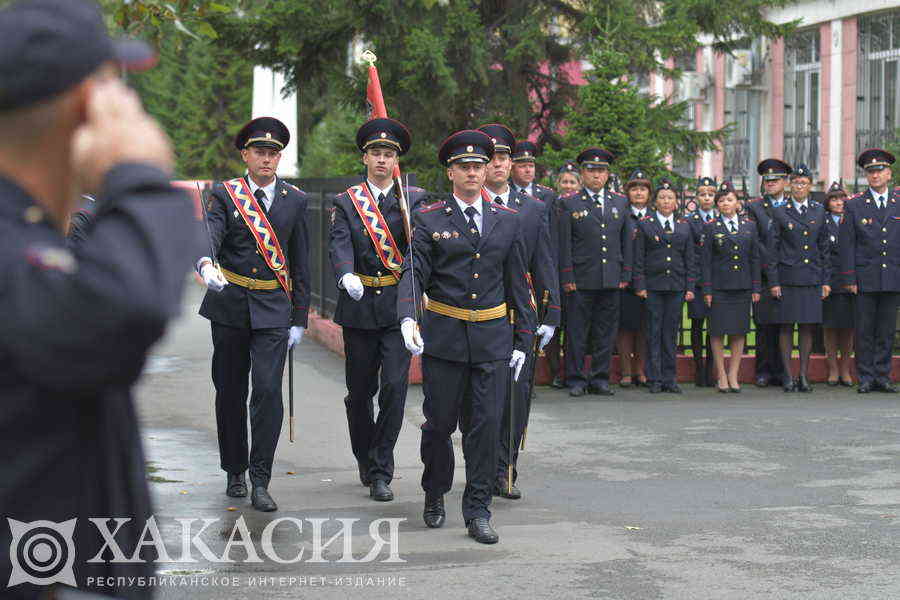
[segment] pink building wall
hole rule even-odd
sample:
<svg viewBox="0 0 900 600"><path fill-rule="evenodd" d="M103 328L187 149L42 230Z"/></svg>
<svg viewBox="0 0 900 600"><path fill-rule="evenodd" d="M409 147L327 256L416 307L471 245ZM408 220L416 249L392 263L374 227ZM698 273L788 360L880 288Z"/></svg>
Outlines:
<svg viewBox="0 0 900 600"><path fill-rule="evenodd" d="M724 54L716 53L714 60L714 83L715 87L714 96L714 129L719 129L725 126L725 58ZM721 180L724 173L724 153L721 149L713 154L712 164L713 176Z"/></svg>
<svg viewBox="0 0 900 600"><path fill-rule="evenodd" d="M843 20L842 27L843 52L842 61L842 73L843 77L841 138L842 142L841 175L845 180L852 180L856 174L855 162L856 140L857 65L858 39L857 20L855 16Z"/></svg>
<svg viewBox="0 0 900 600"><path fill-rule="evenodd" d="M819 162L820 167L818 176L824 181L827 190L830 181L838 178L829 172L830 149L829 147L831 126L830 119L831 59L832 54L831 31L831 25L829 21L820 25L819 33L820 37L820 108L819 147L820 151Z"/></svg>
<svg viewBox="0 0 900 600"><path fill-rule="evenodd" d="M695 130L701 130L703 126L703 103L699 102L694 103L694 126ZM695 57L695 70L701 74L704 70L704 50L702 47L697 49ZM703 174L703 159L702 154L696 157L695 162L695 177L700 178Z"/></svg>
<svg viewBox="0 0 900 600"><path fill-rule="evenodd" d="M784 42L783 37L773 41L770 48L771 66L771 85L770 92L771 104L770 155L776 157L783 157L784 143Z"/></svg>

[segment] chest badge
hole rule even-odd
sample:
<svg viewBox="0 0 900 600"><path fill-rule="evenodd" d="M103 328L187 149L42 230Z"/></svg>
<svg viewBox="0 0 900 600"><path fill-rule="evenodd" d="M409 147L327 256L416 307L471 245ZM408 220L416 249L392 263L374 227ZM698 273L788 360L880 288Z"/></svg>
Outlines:
<svg viewBox="0 0 900 600"><path fill-rule="evenodd" d="M432 235L432 238L435 240L439 240L441 237L440 233L436 232L435 231Z"/></svg>
<svg viewBox="0 0 900 600"><path fill-rule="evenodd" d="M613 219L617 219L619 218L619 214L616 206L612 207L612 213Z"/></svg>
<svg viewBox="0 0 900 600"><path fill-rule="evenodd" d="M239 211L235 210L233 213L234 218L238 218L240 215L239 216Z"/></svg>
<svg viewBox="0 0 900 600"><path fill-rule="evenodd" d="M441 235L442 238L446 240L451 238L451 235L449 231L444 231Z"/></svg>
<svg viewBox="0 0 900 600"><path fill-rule="evenodd" d="M452 237L455 239L459 238L460 235L459 232L454 230L452 233Z"/></svg>

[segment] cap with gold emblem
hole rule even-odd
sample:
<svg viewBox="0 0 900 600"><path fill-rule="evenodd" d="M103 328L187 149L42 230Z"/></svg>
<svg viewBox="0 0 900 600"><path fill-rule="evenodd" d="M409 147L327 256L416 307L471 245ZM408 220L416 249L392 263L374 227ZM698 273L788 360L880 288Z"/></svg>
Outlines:
<svg viewBox="0 0 900 600"><path fill-rule="evenodd" d="M572 161L568 161L562 165L558 170L558 174L561 175L567 173L576 173L578 169L576 164Z"/></svg>
<svg viewBox="0 0 900 600"><path fill-rule="evenodd" d="M384 147L393 149L400 155L406 154L411 145L411 135L407 128L401 122L388 118L376 118L368 121L359 128L356 137L356 144L360 151L364 152L373 147Z"/></svg>
<svg viewBox="0 0 900 600"><path fill-rule="evenodd" d="M457 162L475 162L488 163L494 156L494 146L490 136L481 131L475 130L461 130L447 137L439 148L438 155L439 162L446 167Z"/></svg>
<svg viewBox="0 0 900 600"><path fill-rule="evenodd" d="M863 169L867 171L874 171L883 169L891 166L895 161L895 157L889 152L885 150L876 148L871 148L863 151L858 157L857 164Z"/></svg>
<svg viewBox="0 0 900 600"><path fill-rule="evenodd" d="M495 152L505 152L511 154L515 145L515 137L510 129L501 124L486 124L478 128L478 130L488 135L491 139L494 145Z"/></svg>
<svg viewBox="0 0 900 600"><path fill-rule="evenodd" d="M646 187L648 191L652 188L652 184L649 178L642 169L636 169L630 176L624 187L627 192L631 187L641 186Z"/></svg>
<svg viewBox="0 0 900 600"><path fill-rule="evenodd" d="M536 144L528 140L520 140L516 142L512 158L513 162L534 162L538 153L538 149Z"/></svg>
<svg viewBox="0 0 900 600"><path fill-rule="evenodd" d="M812 180L812 173L810 169L805 164L801 163L792 171L790 176L791 180L801 177L804 177Z"/></svg>
<svg viewBox="0 0 900 600"><path fill-rule="evenodd" d="M831 183L831 185L826 193L826 198L829 199L835 197L847 196L847 193L840 182L836 181Z"/></svg>
<svg viewBox="0 0 900 600"><path fill-rule="evenodd" d="M758 174L762 176L763 180L775 180L784 178L791 174L792 170L790 166L782 160L774 158L768 158L760 162L757 167Z"/></svg>
<svg viewBox="0 0 900 600"><path fill-rule="evenodd" d="M717 198L725 195L729 193L736 193L733 183L729 180L725 180L718 186L716 194Z"/></svg>
<svg viewBox="0 0 900 600"><path fill-rule="evenodd" d="M235 138L235 146L239 151L254 146L269 148L280 151L286 147L290 140L290 134L288 129L280 120L270 117L260 117L250 121L239 131Z"/></svg>
<svg viewBox="0 0 900 600"><path fill-rule="evenodd" d="M668 177L662 177L658 182L657 189L656 187L656 192L663 190L675 190L674 184L672 182Z"/></svg>
<svg viewBox="0 0 900 600"><path fill-rule="evenodd" d="M581 152L576 159L579 165L584 168L608 168L610 164L614 161L614 157L612 153L603 149L595 147L591 147Z"/></svg>
<svg viewBox="0 0 900 600"><path fill-rule="evenodd" d="M715 179L707 176L702 176L698 178L697 187L717 187Z"/></svg>

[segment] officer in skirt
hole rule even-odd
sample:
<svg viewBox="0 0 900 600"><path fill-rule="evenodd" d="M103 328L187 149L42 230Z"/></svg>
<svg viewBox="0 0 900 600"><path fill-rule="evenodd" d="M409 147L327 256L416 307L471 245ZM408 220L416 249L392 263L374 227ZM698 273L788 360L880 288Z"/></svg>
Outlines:
<svg viewBox="0 0 900 600"><path fill-rule="evenodd" d="M691 346L693 358L695 378L695 386L704 387L712 385L712 372L713 362L710 341L710 337L707 330L704 344L705 323L707 325L709 309L703 299L702 290L698 275L698 280L694 290L694 299L688 302L688 315L691 321ZM696 246L696 257L700 257L700 242L705 227L716 219L715 198L717 187L715 180L709 177L700 177L697 183L695 200L698 208L687 217L687 221L690 226Z"/></svg>
<svg viewBox="0 0 900 600"><path fill-rule="evenodd" d="M840 225L843 218L847 194L839 182L833 182L826 195L825 208L828 215L826 222L832 251L830 258L832 262L831 275L831 293L823 300L822 313L823 336L828 368L827 382L829 386L841 385L847 387L853 386L851 370L855 327L855 296L842 285L840 269L839 239Z"/></svg>
<svg viewBox="0 0 900 600"><path fill-rule="evenodd" d="M637 295L634 286L621 290L621 305L617 345L621 375L620 387L629 387L633 382L640 386L648 382L644 371L646 336L645 324L646 316L645 297ZM639 169L632 173L624 187L625 192L629 202L631 226L636 229L637 223L649 213L649 204L653 185L643 170Z"/></svg>

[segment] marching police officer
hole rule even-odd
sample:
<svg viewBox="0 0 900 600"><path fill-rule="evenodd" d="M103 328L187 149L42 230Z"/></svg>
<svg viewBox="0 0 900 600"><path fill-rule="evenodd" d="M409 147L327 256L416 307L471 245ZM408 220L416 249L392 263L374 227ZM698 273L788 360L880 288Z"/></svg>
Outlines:
<svg viewBox="0 0 900 600"><path fill-rule="evenodd" d="M537 145L528 140L517 140L511 150L511 157L512 161L511 178L512 187L518 192L534 197L542 201L547 207L551 207L556 200L557 194L550 188L534 182L536 174L535 163L538 152Z"/></svg>
<svg viewBox="0 0 900 600"><path fill-rule="evenodd" d="M756 385L762 387L781 384L785 368L782 361L779 343L780 326L776 321L776 300L772 297L767 279L769 259L767 250L770 246L771 221L774 210L786 204L790 197L785 194L785 185L792 170L790 166L780 159L768 158L758 163L757 170L763 181L764 195L749 202L745 207L748 216L756 222L760 243L760 255L762 274L762 292L760 301L754 304L753 315L756 326L756 352L755 359Z"/></svg>
<svg viewBox="0 0 900 600"><path fill-rule="evenodd" d="M536 334L540 339L538 350L542 350L553 336L560 316L558 273L552 256L549 227L549 206L536 197L514 192L508 182L511 165L510 153L515 145L514 136L508 128L499 124L487 124L478 129L490 136L494 145L494 155L488 164L484 190L485 199L517 210L521 225L525 251L524 258L526 265L533 309L545 314ZM517 477L516 461L522 436L527 426L530 408L532 370L536 366L532 346L526 356L526 367L516 383L512 445L510 446L510 403L513 399L507 397L500 425L497 476L494 494L513 499L521 498L521 492L514 484ZM512 452L513 482L508 482L510 447ZM545 290L547 294L547 305L542 307Z"/></svg>
<svg viewBox="0 0 900 600"><path fill-rule="evenodd" d="M695 386L700 387L707 387L712 385L712 371L713 363L708 326L709 309L704 302L699 277L694 293L694 299L688 303L688 315L691 320L691 344L695 373ZM696 255L699 259L701 248L700 243L705 226L715 220L718 216L715 207L716 181L712 178L704 176L698 178L696 189L696 210L686 216L692 232L695 242ZM704 324L705 320L707 324L706 340L704 344Z"/></svg>
<svg viewBox="0 0 900 600"><path fill-rule="evenodd" d="M453 193L427 198L415 213L413 244L405 263L397 303L405 345L414 355L424 353L422 361L424 394L421 456L425 467L421 483L426 494L423 518L427 527L441 527L446 520L443 497L451 488L454 470L454 452L450 435L460 426L467 484L462 499L462 511L470 536L480 543L496 543L499 538L490 523L492 491L496 477L499 425L510 371L518 378L535 331L534 312L529 303L522 229L517 210L482 199L486 166L495 151L490 137L480 131L464 130L447 137L437 154L452 184ZM428 297L419 334L416 312L423 291ZM510 327L506 309L515 310L515 328Z"/></svg>
<svg viewBox="0 0 900 600"><path fill-rule="evenodd" d="M894 156L884 149L866 149L859 155L857 163L865 172L869 187L866 191L845 203L845 214L840 226L839 254L846 285L851 293L858 294L856 302L856 365L859 378L858 393L875 391L895 393L896 389L890 379L892 351L898 305L900 305L900 206L900 189L890 187Z"/></svg>
<svg viewBox="0 0 900 600"><path fill-rule="evenodd" d="M566 382L572 396L583 396L587 391L602 395L613 395L609 385L609 371L612 346L617 331L620 305L620 291L630 283L633 257L633 232L627 198L606 189L613 154L601 148L587 148L577 158L584 186L581 191L560 197L560 251L559 260L561 285L568 298L566 365ZM589 337L594 345L590 373L585 373L584 358Z"/></svg>
<svg viewBox="0 0 900 600"><path fill-rule="evenodd" d="M75 586L85 597L100 593L131 600L151 598L155 553L139 553L135 560L90 560L107 546L90 518L116 517L116 541L124 548L139 548L152 510L138 420L131 389L139 377L150 350L181 309L182 295L199 231L187 196L170 185L173 160L170 141L120 79L121 69L153 62L153 52L142 44L111 41L96 3L77 0L29 0L7 4L0 10L0 90L0 126L6 139L0 148L0 266L4 280L0 303L0 353L3 384L0 388L0 514L0 582L5 599L61 598ZM78 197L71 188L75 185L98 199L102 209L94 213L91 234L69 249L63 234Z"/></svg>
<svg viewBox="0 0 900 600"><path fill-rule="evenodd" d="M407 390L410 355L404 346L397 317L397 284L408 245L401 205L401 193L393 179L394 169L411 144L411 137L406 127L393 119L376 117L359 128L355 139L367 171L366 180L335 197L330 230L329 253L340 292L333 321L342 326L348 395L345 401L352 449L358 463L361 482L370 488L370 496L377 501L389 501L394 498L390 486L394 469L393 451L401 428ZM378 391L378 419L373 418L373 400ZM405 189L408 206L413 206L409 190Z"/></svg>
<svg viewBox="0 0 900 600"><path fill-rule="evenodd" d="M306 195L275 175L282 151L291 138L286 126L277 119L262 116L247 123L235 136L235 144L248 168L248 176L215 184L206 208L213 256L202 256L196 265L208 288L199 313L210 320L213 344L212 374L216 392L216 409L221 467L227 474L226 495L244 498L247 494L245 474L249 466L252 505L259 511L277 511L277 505L267 490L283 418L282 381L286 351L301 340L307 321L309 297L308 238L305 219ZM247 389L252 380L249 408L252 440L248 458L247 421Z"/></svg>

